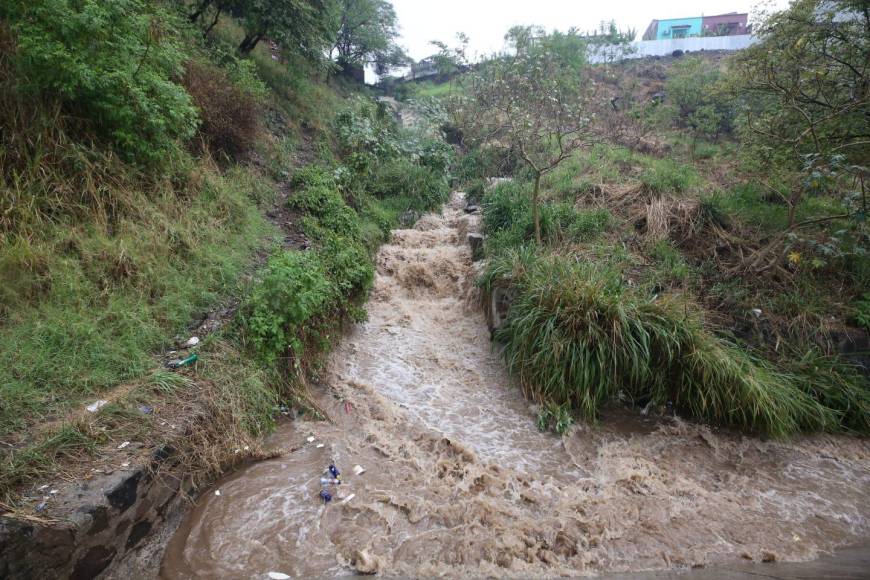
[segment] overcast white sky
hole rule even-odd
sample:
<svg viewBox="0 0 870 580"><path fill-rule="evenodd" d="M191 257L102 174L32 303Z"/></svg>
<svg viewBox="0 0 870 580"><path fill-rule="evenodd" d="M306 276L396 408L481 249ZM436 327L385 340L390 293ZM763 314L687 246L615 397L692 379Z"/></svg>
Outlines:
<svg viewBox="0 0 870 580"><path fill-rule="evenodd" d="M483 55L502 49L504 33L513 25L539 25L549 30L555 28L564 31L573 26L583 31L595 29L600 22L614 19L620 28L634 27L638 32L638 41L651 20L737 12L750 12L750 19L760 0L488 0L391 0L397 12L402 34L400 43L416 61L435 52L429 41L442 40L453 46L457 32L465 32L470 38L470 58L476 53ZM772 0L775 6L782 8L788 6L788 0Z"/></svg>

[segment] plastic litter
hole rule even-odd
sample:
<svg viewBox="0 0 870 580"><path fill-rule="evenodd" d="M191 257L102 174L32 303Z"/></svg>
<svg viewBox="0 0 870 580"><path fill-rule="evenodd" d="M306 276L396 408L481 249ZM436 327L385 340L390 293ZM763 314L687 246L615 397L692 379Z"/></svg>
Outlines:
<svg viewBox="0 0 870 580"><path fill-rule="evenodd" d="M762 314L762 310L758 308L754 308L750 310L751 314L757 318L759 318Z"/></svg>
<svg viewBox="0 0 870 580"><path fill-rule="evenodd" d="M289 575L279 572L270 572L269 571L268 576L271 580L287 580L291 578Z"/></svg>
<svg viewBox="0 0 870 580"><path fill-rule="evenodd" d="M307 438L307 442L310 443L314 442L315 438L314 436L310 436Z"/></svg>
<svg viewBox="0 0 870 580"><path fill-rule="evenodd" d="M355 496L354 492L341 501L342 504L345 504L351 501Z"/></svg>
<svg viewBox="0 0 870 580"><path fill-rule="evenodd" d="M98 400L93 403L87 406L86 409L89 412L94 413L107 404L108 404L108 400Z"/></svg>
<svg viewBox="0 0 870 580"><path fill-rule="evenodd" d="M316 448L323 448L325 445L322 443L320 443L316 445Z"/></svg>
<svg viewBox="0 0 870 580"><path fill-rule="evenodd" d="M190 365L194 363L198 360L198 355L193 354L184 359L178 359L171 361L167 363L167 367L172 368L178 368Z"/></svg>
<svg viewBox="0 0 870 580"><path fill-rule="evenodd" d="M123 449L130 445L130 442L128 441L124 441L116 448L119 449Z"/></svg>
<svg viewBox="0 0 870 580"><path fill-rule="evenodd" d="M39 487L38 490L41 491L48 489L50 486L47 484L46 484Z"/></svg>
<svg viewBox="0 0 870 580"><path fill-rule="evenodd" d="M195 346L199 344L200 340L197 336L193 336L187 340L182 346L186 348L190 348Z"/></svg>
<svg viewBox="0 0 870 580"><path fill-rule="evenodd" d="M45 502L41 502L35 506L35 511L38 513L46 510L47 508L47 503Z"/></svg>
<svg viewBox="0 0 870 580"><path fill-rule="evenodd" d="M366 470L360 465L356 465L353 467L353 471L355 475L359 475L363 474Z"/></svg>
<svg viewBox="0 0 870 580"><path fill-rule="evenodd" d="M55 495L59 493L59 490L57 489L53 489L49 491L50 495Z"/></svg>
<svg viewBox="0 0 870 580"><path fill-rule="evenodd" d="M141 404L138 408L139 411L144 414L149 415L153 413L154 409L152 406L142 405Z"/></svg>
<svg viewBox="0 0 870 580"><path fill-rule="evenodd" d="M130 462L125 462L121 464L122 469L130 466Z"/></svg>
<svg viewBox="0 0 870 580"><path fill-rule="evenodd" d="M215 490L214 495L217 496L221 496L221 494L220 490Z"/></svg>
<svg viewBox="0 0 870 580"><path fill-rule="evenodd" d="M331 485L340 485L341 483L339 469L334 464L330 464L324 474L320 479L321 489L319 496L323 501L328 503L333 497L333 493L326 488Z"/></svg>

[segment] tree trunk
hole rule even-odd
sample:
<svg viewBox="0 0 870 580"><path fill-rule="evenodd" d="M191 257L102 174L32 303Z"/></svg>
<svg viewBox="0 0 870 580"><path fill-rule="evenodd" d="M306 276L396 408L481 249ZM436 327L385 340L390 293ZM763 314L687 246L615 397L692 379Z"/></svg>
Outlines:
<svg viewBox="0 0 870 580"><path fill-rule="evenodd" d="M196 22L199 18L211 4L212 4L213 0L203 0L192 14L189 15L189 21L192 23Z"/></svg>
<svg viewBox="0 0 870 580"><path fill-rule="evenodd" d="M212 30L218 22L221 14L221 7L217 7L215 15L212 21L204 31L204 36L208 36Z"/></svg>
<svg viewBox="0 0 870 580"><path fill-rule="evenodd" d="M532 201L533 217L536 241L538 245L542 245L542 240L540 224L539 207L539 188L541 176L540 172L535 174L533 196Z"/></svg>
<svg viewBox="0 0 870 580"><path fill-rule="evenodd" d="M262 39L263 35L262 33L255 33L257 34L248 33L239 45L238 50L242 55L246 55L250 53Z"/></svg>

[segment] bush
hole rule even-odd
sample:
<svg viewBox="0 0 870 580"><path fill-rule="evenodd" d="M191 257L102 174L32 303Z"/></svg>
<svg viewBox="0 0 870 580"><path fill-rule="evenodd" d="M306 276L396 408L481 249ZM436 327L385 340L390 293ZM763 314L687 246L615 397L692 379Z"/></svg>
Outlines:
<svg viewBox="0 0 870 580"><path fill-rule="evenodd" d="M650 400L660 406L672 401L678 410L692 417L781 436L804 429L838 429L838 412L795 386L795 378L750 355L736 345L705 330L698 316L688 303L672 298L650 299L625 286L619 272L605 267L553 256L541 256L528 248L508 254L493 262L481 281L486 288L500 280L513 285L517 292L506 324L496 335L505 345L504 354L510 369L518 375L527 394L558 405L569 404L587 418L595 418L601 405L625 395L636 401Z"/></svg>
<svg viewBox="0 0 870 580"><path fill-rule="evenodd" d="M306 252L281 252L271 258L261 281L253 291L248 301L245 323L250 337L256 349L266 361L273 362L287 350L298 356L303 352L306 323L311 319L322 314L335 294L317 254Z"/></svg>
<svg viewBox="0 0 870 580"><path fill-rule="evenodd" d="M255 100L251 95L234 84L227 73L212 65L193 60L186 64L183 83L198 109L201 118L200 133L210 147L225 154L236 161L247 155L253 147L259 130L259 111Z"/></svg>
<svg viewBox="0 0 870 580"><path fill-rule="evenodd" d="M317 185L305 189L289 200L291 206L309 213L304 220L303 228L307 236L314 240L320 241L328 237L328 232L338 233L352 239L358 239L360 231L359 218L355 211L347 205L339 192L324 185Z"/></svg>
<svg viewBox="0 0 870 580"><path fill-rule="evenodd" d="M176 145L177 140L186 140L194 134L197 122L196 110L184 88L175 81L186 55L173 35L170 15L152 3L147 4L141 0L118 0L111 2L92 0L18 0L0 10L16 35L17 50L13 56L19 76L20 89L33 96L59 99L68 115L82 123L81 132L99 135L129 160L144 164L159 164Z"/></svg>

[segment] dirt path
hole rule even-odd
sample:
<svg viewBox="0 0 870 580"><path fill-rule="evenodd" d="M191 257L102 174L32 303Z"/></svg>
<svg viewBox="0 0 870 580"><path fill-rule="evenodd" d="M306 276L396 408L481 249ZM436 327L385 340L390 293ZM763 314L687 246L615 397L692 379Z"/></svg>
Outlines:
<svg viewBox="0 0 870 580"><path fill-rule="evenodd" d="M848 438L809 438L786 444L724 434L674 419L647 425L628 415L616 415L595 428L579 428L564 438L537 432L534 413L510 382L497 355L491 351L486 325L471 297L471 263L464 236L476 219L463 213L459 196L438 216L425 216L413 230L399 230L379 255L378 274L366 324L359 325L335 352L318 396L334 422L294 422L275 435L271 444L288 451L283 457L251 465L226 479L205 495L171 542L162 571L166 578L264 577L271 571L302 577L341 575L354 571L411 576L553 576L730 564L744 560L801 560L866 538L870 513L870 443ZM319 501L320 478L330 461L342 468L344 482L331 503ZM357 463L367 470L359 476L351 471Z"/></svg>

